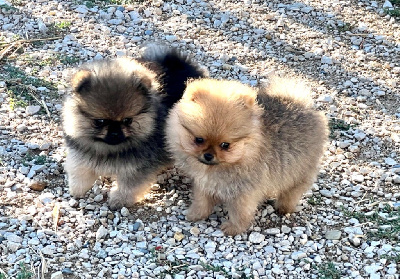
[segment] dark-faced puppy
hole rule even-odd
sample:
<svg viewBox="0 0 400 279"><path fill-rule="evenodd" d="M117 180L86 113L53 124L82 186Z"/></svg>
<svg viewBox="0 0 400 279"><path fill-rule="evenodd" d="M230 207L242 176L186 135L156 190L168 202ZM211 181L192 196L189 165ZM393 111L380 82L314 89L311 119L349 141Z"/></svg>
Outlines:
<svg viewBox="0 0 400 279"><path fill-rule="evenodd" d="M157 173L171 164L171 160L164 147L164 133L165 117L169 108L182 96L187 78L199 78L205 73L185 56L174 50L153 47L152 52L148 52L138 60L125 58L92 62L85 65L76 73L72 80L73 93L64 101L63 116L63 123L67 148L67 157L65 167L68 177L68 182L71 195L78 198L83 197L100 175L116 175L118 187L111 190L109 203L111 208L115 209L124 206L130 206L141 199L151 183L155 181ZM180 74L175 80L172 75Z"/></svg>

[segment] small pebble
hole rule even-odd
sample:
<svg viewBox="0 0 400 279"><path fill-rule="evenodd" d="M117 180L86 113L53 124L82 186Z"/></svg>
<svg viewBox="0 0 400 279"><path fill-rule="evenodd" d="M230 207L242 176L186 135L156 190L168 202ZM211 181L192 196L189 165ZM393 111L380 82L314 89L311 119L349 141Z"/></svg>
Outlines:
<svg viewBox="0 0 400 279"><path fill-rule="evenodd" d="M185 235L184 234L180 232L176 232L174 235L174 239L179 242L183 240L185 237Z"/></svg>
<svg viewBox="0 0 400 279"><path fill-rule="evenodd" d="M361 242L359 238L353 237L355 238L349 238L349 239L350 242L353 246L358 247L361 245Z"/></svg>
<svg viewBox="0 0 400 279"><path fill-rule="evenodd" d="M53 279L63 279L64 277L62 271L58 271L54 273L52 273L50 278Z"/></svg>
<svg viewBox="0 0 400 279"><path fill-rule="evenodd" d="M100 202L103 201L104 198L102 194L98 194L100 195L96 195L94 198L95 203L96 202Z"/></svg>
<svg viewBox="0 0 400 279"><path fill-rule="evenodd" d="M30 189L36 191L43 191L47 186L47 182L43 181L32 181L32 182L29 186Z"/></svg>
<svg viewBox="0 0 400 279"><path fill-rule="evenodd" d="M253 243L260 243L265 240L265 235L261 234L257 232L252 232L249 236L249 241ZM271 232L267 232L267 234L271 234Z"/></svg>
<svg viewBox="0 0 400 279"><path fill-rule="evenodd" d="M121 215L125 217L129 216L130 214L129 210L125 207L124 206L121 210Z"/></svg>
<svg viewBox="0 0 400 279"><path fill-rule="evenodd" d="M329 240L339 240L341 236L341 231L335 230L330 230L332 231L327 231L325 234L325 238Z"/></svg>

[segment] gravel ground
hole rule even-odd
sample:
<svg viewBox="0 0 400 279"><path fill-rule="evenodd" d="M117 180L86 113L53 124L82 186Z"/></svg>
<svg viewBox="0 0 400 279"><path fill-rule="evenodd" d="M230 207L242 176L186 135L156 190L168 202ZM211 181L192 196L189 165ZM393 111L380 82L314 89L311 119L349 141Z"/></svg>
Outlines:
<svg viewBox="0 0 400 279"><path fill-rule="evenodd" d="M400 25L394 15L400 7L399 1L341 0L269 1L141 0L75 1L15 0L10 3L0 0L0 272L0 278L28 278L29 272L36 278L393 278L399 278L400 268ZM161 42L186 51L209 70L212 77L235 79L254 85L261 85L271 73L302 77L312 89L316 107L331 119L331 136L317 181L302 200L298 212L285 216L276 215L270 201L260 207L253 226L246 234L226 238L218 228L226 215L223 208L219 208L205 221L194 223L186 221L184 217L190 201L190 181L175 169L162 174L145 201L135 207L114 212L108 209L107 196L113 181L109 178L99 179L84 199L76 200L68 195L63 167L65 152L60 125L60 112L63 96L68 93L69 78L77 65L88 60L136 54L141 46L148 42Z"/></svg>

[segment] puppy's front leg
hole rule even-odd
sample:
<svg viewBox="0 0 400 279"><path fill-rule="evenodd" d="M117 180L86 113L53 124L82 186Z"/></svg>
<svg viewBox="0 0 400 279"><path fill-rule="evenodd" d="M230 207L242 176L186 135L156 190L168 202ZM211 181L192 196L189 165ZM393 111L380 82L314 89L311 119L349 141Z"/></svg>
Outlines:
<svg viewBox="0 0 400 279"><path fill-rule="evenodd" d="M224 222L221 226L222 231L227 235L236 235L246 231L250 226L253 219L259 203L263 199L262 195L252 194L241 194L243 195L229 201L228 201L227 205L229 220Z"/></svg>
<svg viewBox="0 0 400 279"><path fill-rule="evenodd" d="M149 176L145 179L139 179L133 176L127 176L117 175L117 187L111 189L109 203L110 209L114 210L119 209L123 207L130 207L134 205L134 204L143 200L144 196L150 189L151 184L155 182L156 178L155 176Z"/></svg>
<svg viewBox="0 0 400 279"><path fill-rule="evenodd" d="M194 188L193 186L193 200L191 205L188 210L186 218L190 221L196 221L206 219L211 213L216 203L216 200L211 196L206 193L195 186Z"/></svg>
<svg viewBox="0 0 400 279"><path fill-rule="evenodd" d="M68 175L68 179L69 191L72 196L78 198L83 198L88 191L92 188L95 181L98 177L95 172L91 169L81 165L79 162L70 156L67 156L66 160L65 169Z"/></svg>

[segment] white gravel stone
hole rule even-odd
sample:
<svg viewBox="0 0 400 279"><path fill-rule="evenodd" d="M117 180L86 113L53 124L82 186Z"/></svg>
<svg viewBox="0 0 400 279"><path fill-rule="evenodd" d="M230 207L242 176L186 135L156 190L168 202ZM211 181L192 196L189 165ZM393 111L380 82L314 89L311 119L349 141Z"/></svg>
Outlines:
<svg viewBox="0 0 400 279"><path fill-rule="evenodd" d="M285 272L279 267L275 267L271 269L272 272L277 275L283 274Z"/></svg>
<svg viewBox="0 0 400 279"><path fill-rule="evenodd" d="M177 37L174 35L166 35L165 38L167 41L172 42L177 40Z"/></svg>
<svg viewBox="0 0 400 279"><path fill-rule="evenodd" d="M26 166L21 166L19 170L21 173L25 175L29 173L30 168Z"/></svg>
<svg viewBox="0 0 400 279"><path fill-rule="evenodd" d="M323 189L319 191L322 196L330 198L333 196L332 192L328 190L324 189Z"/></svg>
<svg viewBox="0 0 400 279"><path fill-rule="evenodd" d="M268 229L264 232L268 235L275 235L280 233L280 229L278 228L271 228L269 229Z"/></svg>
<svg viewBox="0 0 400 279"><path fill-rule="evenodd" d="M45 205L51 203L54 201L54 195L52 193L48 192L42 194L37 198Z"/></svg>
<svg viewBox="0 0 400 279"><path fill-rule="evenodd" d="M64 277L62 271L58 271L53 273L52 273L50 278L53 279L63 279Z"/></svg>
<svg viewBox="0 0 400 279"><path fill-rule="evenodd" d="M340 147L342 149L349 147L351 144L351 142L347 141L342 141L344 142L339 142L337 143L338 147Z"/></svg>
<svg viewBox="0 0 400 279"><path fill-rule="evenodd" d="M103 59L103 56L99 53L97 53L94 57L93 59L95 60L99 60Z"/></svg>
<svg viewBox="0 0 400 279"><path fill-rule="evenodd" d="M129 210L125 207L124 206L121 210L121 215L125 217L129 216L130 214Z"/></svg>
<svg viewBox="0 0 400 279"><path fill-rule="evenodd" d="M371 275L376 273L378 271L382 269L382 266L375 264L371 264L373 265L366 266L365 269L366 272Z"/></svg>
<svg viewBox="0 0 400 279"><path fill-rule="evenodd" d="M318 97L318 101L326 103L331 103L333 102L333 98L331 96L327 95L323 96L322 95L319 99Z"/></svg>
<svg viewBox="0 0 400 279"><path fill-rule="evenodd" d="M136 245L137 248L140 248L145 249L147 246L147 242L145 241L140 241L142 242L137 242Z"/></svg>
<svg viewBox="0 0 400 279"><path fill-rule="evenodd" d="M384 4L383 4L382 8L392 9L393 7L392 3L388 0L385 0Z"/></svg>
<svg viewBox="0 0 400 279"><path fill-rule="evenodd" d="M353 237L355 238L349 238L349 239L350 242L353 246L358 247L361 245L361 242L359 238Z"/></svg>
<svg viewBox="0 0 400 279"><path fill-rule="evenodd" d="M327 56L322 56L321 61L321 63L325 64L329 64L329 65L333 64L333 61L331 57Z"/></svg>
<svg viewBox="0 0 400 279"><path fill-rule="evenodd" d="M357 140L361 141L361 140L365 139L366 135L365 133L359 132L361 133L354 134L354 136Z"/></svg>
<svg viewBox="0 0 400 279"><path fill-rule="evenodd" d="M30 172L32 172L37 173L42 171L45 170L46 166L44 165L33 165L30 170Z"/></svg>
<svg viewBox="0 0 400 279"><path fill-rule="evenodd" d="M39 148L41 150L49 150L52 144L51 142L44 142L46 143L42 143Z"/></svg>
<svg viewBox="0 0 400 279"><path fill-rule="evenodd" d="M10 240L7 244L7 247L9 251L13 253L17 251L21 246L21 244L20 243L10 242Z"/></svg>
<svg viewBox="0 0 400 279"><path fill-rule="evenodd" d="M355 174L353 175L352 176L352 180L356 182L360 182L359 183L363 182L365 178L364 177L363 175L359 174Z"/></svg>
<svg viewBox="0 0 400 279"><path fill-rule="evenodd" d="M33 105L29 106L27 106L25 111L27 115L33 115L39 112L41 108L41 106Z"/></svg>
<svg viewBox="0 0 400 279"><path fill-rule="evenodd" d="M133 43L137 43L141 41L142 39L142 37L138 36L133 36L131 39L131 40Z"/></svg>
<svg viewBox="0 0 400 279"><path fill-rule="evenodd" d="M104 238L108 235L108 231L102 224L97 231L96 234L96 240L102 239Z"/></svg>
<svg viewBox="0 0 400 279"><path fill-rule="evenodd" d="M262 234L257 232L252 232L249 236L249 241L253 243L260 243L265 240L265 235Z"/></svg>
<svg viewBox="0 0 400 279"><path fill-rule="evenodd" d="M287 234L291 232L291 228L287 226L282 226L281 229L282 233Z"/></svg>
<svg viewBox="0 0 400 279"><path fill-rule="evenodd" d="M325 233L325 238L329 240L339 240L341 237L341 232L337 230L330 230Z"/></svg>
<svg viewBox="0 0 400 279"><path fill-rule="evenodd" d="M22 237L15 235L17 234L9 233L5 235L5 237L9 242L22 243L23 239L24 238L20 238Z"/></svg>
<svg viewBox="0 0 400 279"><path fill-rule="evenodd" d="M42 249L41 250L42 253L47 256L53 256L55 248L54 246L47 246Z"/></svg>
<svg viewBox="0 0 400 279"><path fill-rule="evenodd" d="M104 198L105 197L101 194L99 194L95 196L94 199L95 202L101 202Z"/></svg>
<svg viewBox="0 0 400 279"><path fill-rule="evenodd" d="M24 124L21 124L17 126L17 131L22 132L26 130L27 128L28 127Z"/></svg>
<svg viewBox="0 0 400 279"><path fill-rule="evenodd" d="M208 241L204 246L205 251L208 253L214 253L217 245L216 244L214 241Z"/></svg>
<svg viewBox="0 0 400 279"><path fill-rule="evenodd" d="M4 31L11 30L14 26L14 24L10 23L6 24L5 23L2 27L2 28Z"/></svg>
<svg viewBox="0 0 400 279"><path fill-rule="evenodd" d="M78 6L75 10L75 12L81 13L84 14L88 13L87 7L82 5Z"/></svg>
<svg viewBox="0 0 400 279"><path fill-rule="evenodd" d="M396 275L397 271L396 267L389 267L387 271L387 274L392 275Z"/></svg>
<svg viewBox="0 0 400 279"><path fill-rule="evenodd" d="M384 161L385 159L385 164L392 166L397 164L396 160L395 160L392 158L385 158Z"/></svg>
<svg viewBox="0 0 400 279"><path fill-rule="evenodd" d="M307 256L307 254L305 252L301 251L295 251L297 252L293 252L291 255L291 259L296 260L303 259L301 258L306 258Z"/></svg>

